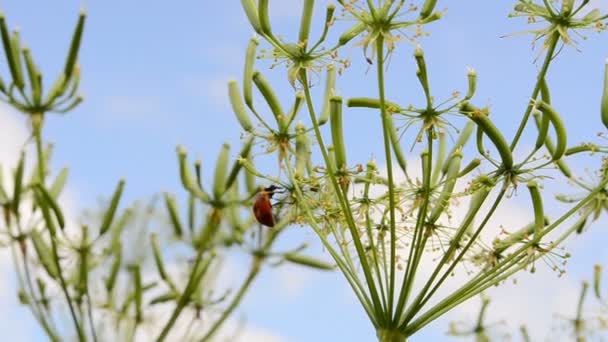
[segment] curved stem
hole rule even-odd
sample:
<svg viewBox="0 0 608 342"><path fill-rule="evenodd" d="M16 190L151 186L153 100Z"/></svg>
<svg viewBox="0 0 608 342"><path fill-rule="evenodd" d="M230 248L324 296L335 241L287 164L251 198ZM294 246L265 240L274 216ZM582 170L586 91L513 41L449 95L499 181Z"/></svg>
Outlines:
<svg viewBox="0 0 608 342"><path fill-rule="evenodd" d="M511 151L513 151L519 140L522 134L534 106L533 102L539 94L543 80L545 77L554 54L557 44L559 41L559 32L554 31L548 39L548 50L544 61L540 71L538 75L536 84L532 92L531 99L527 107L523 118L510 146Z"/></svg>

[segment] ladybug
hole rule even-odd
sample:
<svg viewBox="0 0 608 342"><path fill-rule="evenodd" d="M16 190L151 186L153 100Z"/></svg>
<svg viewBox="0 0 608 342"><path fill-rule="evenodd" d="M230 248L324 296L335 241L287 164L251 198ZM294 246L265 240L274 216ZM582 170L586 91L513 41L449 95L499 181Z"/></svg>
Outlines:
<svg viewBox="0 0 608 342"><path fill-rule="evenodd" d="M274 227L275 221L273 214L273 206L271 200L274 194L277 193L280 187L275 185L271 185L259 191L254 202L253 207L253 212L256 219L259 223L268 227Z"/></svg>

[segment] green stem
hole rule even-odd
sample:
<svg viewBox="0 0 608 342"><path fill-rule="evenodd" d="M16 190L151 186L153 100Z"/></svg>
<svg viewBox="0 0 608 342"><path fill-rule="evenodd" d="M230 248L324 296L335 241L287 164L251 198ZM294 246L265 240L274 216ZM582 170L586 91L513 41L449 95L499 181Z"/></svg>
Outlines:
<svg viewBox="0 0 608 342"><path fill-rule="evenodd" d="M427 213L430 200L431 187L430 183L432 174L432 153L433 149L431 132L427 131L428 147L428 157L426 158L429 164L423 168L424 172L423 178L425 183L423 185L424 191L422 204L418 214L415 230L408 258L408 262L397 306L395 324L399 324L403 310L406 305L414 282L415 276L428 236L424 233Z"/></svg>
<svg viewBox="0 0 608 342"><path fill-rule="evenodd" d="M396 258L396 241L397 239L395 222L396 224L395 212L396 206L394 189L395 185L393 175L392 158L390 140L390 134L389 129L392 127L388 121L392 119L390 115L386 110L384 70L384 44L382 35L380 35L376 41L376 50L378 60L377 71L381 118L382 120L384 146L388 179L389 201L389 215L390 233L391 237L390 242L390 278L388 286L388 307L385 313L387 316L387 322L391 322L393 314L393 304L395 288ZM378 278L381 287L382 285L381 278Z"/></svg>
<svg viewBox="0 0 608 342"><path fill-rule="evenodd" d="M354 243L361 265L372 299L378 318L384 318L381 311L382 306L370 267L356 226L350 206L346 197L338 183L335 173L320 131L319 125L316 117L308 84L307 72L303 68L300 73L300 78L303 85L306 100L309 113L315 133L316 139L322 153L327 169L328 176L331 181L335 191Z"/></svg>
<svg viewBox="0 0 608 342"><path fill-rule="evenodd" d="M381 330L377 330L376 334L379 342L406 342L406 336L401 332L397 330L391 330L379 329Z"/></svg>
<svg viewBox="0 0 608 342"><path fill-rule="evenodd" d="M510 146L511 151L513 151L519 140L522 134L534 106L534 101L539 94L543 80L545 77L554 54L557 44L559 41L559 32L554 31L548 39L549 44L547 53L544 61L540 71L537 78L537 81L532 93L531 100L528 105L523 118Z"/></svg>
<svg viewBox="0 0 608 342"><path fill-rule="evenodd" d="M199 284L202 277L214 258L214 255L210 255L207 259L203 261L203 255L206 250L203 245L201 248L197 254L196 260L194 264L188 281L185 288L176 305L169 319L163 328L156 341L164 341L173 326L177 320L179 316L190 300L190 298Z"/></svg>
<svg viewBox="0 0 608 342"><path fill-rule="evenodd" d="M373 325L377 327L377 322L373 312L374 308L367 294L363 285L360 281L354 269L349 267L352 263L347 260L346 262L342 260L319 227L312 213L312 210L304 196L299 184L295 178L295 173L292 166L288 163L285 163L291 181L294 186L295 194L298 201L302 206L307 219L310 226L320 239L322 243L337 264L340 270L345 277L369 318ZM342 251L345 247L338 243Z"/></svg>
<svg viewBox="0 0 608 342"><path fill-rule="evenodd" d="M539 258L543 255L539 253L531 258L527 262L521 263L526 257L527 250L533 245L531 240L491 269L481 273L459 289L430 309L406 327L403 330L407 336L410 336L431 322L456 306L484 290L505 280L515 273L524 268L531 262ZM543 231L543 236L558 226L568 218L585 206L608 182L608 180L604 180L596 189L580 202ZM555 247L566 239L565 238L573 233L582 219L585 219L585 213L578 222L558 239L552 243ZM509 267L517 265L514 269L510 270Z"/></svg>
<svg viewBox="0 0 608 342"><path fill-rule="evenodd" d="M60 282L61 288L69 308L70 314L78 335L79 341L86 341L86 337L83 328L80 323L76 314L72 300L69 293L67 283L63 274L59 258L56 236L52 233L50 239L52 248L53 260L57 268L58 275ZM37 152L38 164L39 183L44 186L45 165L45 160L42 148L41 130L43 115L44 114L40 113L32 116L34 130L33 130Z"/></svg>
<svg viewBox="0 0 608 342"><path fill-rule="evenodd" d="M263 257L255 255L250 270L245 280L232 300L229 306L224 310L219 318L214 322L212 326L209 330L200 340L202 342L210 341L225 321L232 313L240 303L251 285L261 269Z"/></svg>

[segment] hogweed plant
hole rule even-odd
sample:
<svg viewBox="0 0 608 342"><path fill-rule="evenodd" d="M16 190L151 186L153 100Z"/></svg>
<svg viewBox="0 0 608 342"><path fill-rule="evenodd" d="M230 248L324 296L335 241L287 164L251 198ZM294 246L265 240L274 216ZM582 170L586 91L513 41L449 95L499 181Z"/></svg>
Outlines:
<svg viewBox="0 0 608 342"><path fill-rule="evenodd" d="M574 305L572 308L573 314L569 315L554 313L554 326L546 339L553 340L566 336L577 342L584 342L590 340L595 340L603 334L608 327L608 305L602 292L601 284L602 272L602 265L596 264L594 268L592 285L589 281L582 281L579 294ZM485 316L491 301L483 293L481 297L482 305L475 323L464 321L451 322L448 335L460 337L467 337L475 342L483 341L506 340L509 335L501 332L497 329L497 325L502 325L503 331L508 322L503 320L493 323L485 323ZM520 325L518 334L524 342L532 341L527 325ZM593 290L592 302L589 304L589 290Z"/></svg>
<svg viewBox="0 0 608 342"><path fill-rule="evenodd" d="M519 0L511 16L523 16L539 28L529 31L542 45L539 57L540 65L535 84L513 137L508 137L493 123L490 108L474 105L478 74L472 69L467 73L468 87L463 98L456 94L443 103L437 103L428 78L430 70L420 44L413 52L417 78L424 93L423 106L407 104L417 100L412 98L387 99L388 61L401 40L414 41L424 35L424 26L440 20L443 13L436 10L437 0L425 0L420 7L407 1L337 0L341 10L329 4L319 39L310 36L314 0L304 0L297 40L289 41L272 27L268 0L241 0L242 6L256 35L247 48L242 86L233 81L228 86L232 107L247 139L254 139L263 150L253 155L276 154L280 167L278 173L266 172L253 166L250 159L240 158L248 172L288 190L291 222L308 226L314 231L341 271L371 322L379 341L404 341L450 310L492 286L498 285L521 270L534 270L540 258L561 274L562 264L569 255L561 250L562 242L593 221L604 208L607 177L603 167L595 183L582 182L568 167L568 160L575 154L591 152L600 157L607 147L586 143L569 148L566 127L551 100L549 76L553 62L563 47L576 44L571 35L581 30L604 30L608 16L596 9L589 11L587 0L541 1ZM347 158L350 152L343 132L343 113L348 108L365 108L375 114L382 127L378 135L383 143L384 173L374 161L354 162ZM348 73L350 63L339 54L351 41L363 48L363 55L376 75L377 92L366 97L342 98L337 74ZM484 243L480 237L494 231L489 223L501 206L516 194L530 196L534 214L530 224L517 231L495 233L491 243ZM542 208L546 198L543 186L571 182L586 192L579 197L568 197L569 209L549 219ZM287 81L295 94L287 111L270 83L256 67L256 59L271 58L272 67L285 66ZM314 98L311 89L323 72L326 76L323 98ZM601 108L602 121L608 125L608 71ZM536 137L532 150L521 153L520 141L525 132ZM355 23L345 31L336 33L337 42L329 39L341 18ZM463 217L454 216L456 202L470 203ZM407 148L420 153L413 164L403 151ZM468 277L464 280L451 276L464 268ZM266 103L262 108L254 99L254 89ZM548 167L559 170L554 177L547 177ZM257 53L260 42L264 42L270 47ZM477 150L465 146L471 139ZM421 171L413 173L412 166L418 164ZM448 138L456 135L451 146Z"/></svg>
<svg viewBox="0 0 608 342"><path fill-rule="evenodd" d="M187 209L180 210L176 197L167 191L162 195L165 215L155 206L134 205L121 209L120 202L125 186L125 180L120 180L111 197L100 212L93 211L81 220L73 219L58 199L67 181L68 171L65 167L51 180L51 146L43 143L43 129L48 113L67 113L83 101L79 91L80 70L77 62L86 16L81 11L69 49L64 69L50 88L45 89L42 75L29 49L22 46L18 31L10 33L4 15L0 15L0 34L10 74L10 83L0 77L0 100L29 117L31 135L12 174L12 190L0 179L0 202L2 206L1 245L11 249L22 304L26 304L50 341L168 340L212 340L238 307L264 265L278 265L288 262L318 269L332 269L331 265L302 254L306 246L301 245L286 251L275 251L274 243L293 216L287 215L270 231L259 229L249 209L253 198L259 190L251 173L243 175L242 163L236 161L229 165L229 145L223 145L218 158L211 192L205 191L200 160L190 166L183 146L177 149L179 174L187 195ZM240 284L218 284L224 261L239 250L249 254L251 262ZM25 153L33 139L37 161L29 174ZM238 155L249 159L252 144L249 140ZM64 323L66 307L70 324ZM242 190L238 183L245 183L246 189Z"/></svg>

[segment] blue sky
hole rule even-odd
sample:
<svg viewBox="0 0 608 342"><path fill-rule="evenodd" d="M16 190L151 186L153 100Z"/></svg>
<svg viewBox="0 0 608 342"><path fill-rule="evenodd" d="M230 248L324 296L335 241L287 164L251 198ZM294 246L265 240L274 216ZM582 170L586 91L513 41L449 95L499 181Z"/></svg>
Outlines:
<svg viewBox="0 0 608 342"><path fill-rule="evenodd" d="M252 34L238 1L77 1L43 2L31 0L2 0L0 4L11 26L16 25L46 74L53 75L60 70L79 9L85 6L88 16L81 57L83 104L65 117L54 116L49 119L45 136L55 143L54 166L68 165L71 169L70 188L76 198L77 208L92 207L99 196L107 196L121 176L127 179L126 201L146 197L163 190L181 192L174 152L176 144L184 144L191 156L202 158L207 176L223 141L238 147L240 130L228 104L226 86L228 79L240 80L245 48ZM538 52L531 49L531 36L498 37L529 28L524 19L507 19L515 1L460 0L439 2L437 9L449 8L444 19L426 27L432 37L421 40L429 69L431 86L438 100L448 98L454 90L466 90L466 67L474 67L478 73L477 104L492 106L494 120L506 136L512 136L534 83L538 66L533 61ZM339 274L322 274L291 268L266 270L245 302L242 312L250 325L281 337L280 341L373 341L373 330ZM601 127L599 117L599 99L605 59L608 55L608 35L584 32L589 39L579 39L582 53L566 47L548 73L555 106L563 113L572 142L592 140ZM344 120L351 159L362 161L381 154L380 123L363 112L353 112ZM411 44L402 43L392 58L388 93L390 98L402 98L405 103L420 103L422 95L415 78ZM577 251L568 271L575 289L580 279L590 274L592 262L608 262L608 254L599 242L607 237L604 227L596 225L594 231L572 243L572 249ZM365 74L366 66L360 48L350 46L342 52L354 62L349 75L338 81L344 97L376 94L374 69ZM293 37L299 17L299 0L270 0L274 31ZM261 69L285 98L291 100L291 89L283 72L267 70L262 64ZM412 341L440 341L447 326L445 321L433 325ZM288 239L304 239L315 243L313 234L302 230L289 234L281 243L285 246L296 245ZM27 311L12 307L0 308L15 313L11 318L29 322ZM323 16L326 1L317 1L317 25ZM0 320L0 330L11 325L11 320ZM297 281L285 282L290 276Z"/></svg>

